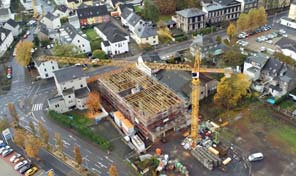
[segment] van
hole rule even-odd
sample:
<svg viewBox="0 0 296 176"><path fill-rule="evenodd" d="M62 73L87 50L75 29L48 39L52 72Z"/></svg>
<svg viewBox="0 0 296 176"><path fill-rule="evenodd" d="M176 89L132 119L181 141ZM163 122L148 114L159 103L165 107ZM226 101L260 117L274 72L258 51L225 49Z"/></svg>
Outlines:
<svg viewBox="0 0 296 176"><path fill-rule="evenodd" d="M264 157L262 153L254 153L248 156L248 161L250 162L259 161L263 159Z"/></svg>

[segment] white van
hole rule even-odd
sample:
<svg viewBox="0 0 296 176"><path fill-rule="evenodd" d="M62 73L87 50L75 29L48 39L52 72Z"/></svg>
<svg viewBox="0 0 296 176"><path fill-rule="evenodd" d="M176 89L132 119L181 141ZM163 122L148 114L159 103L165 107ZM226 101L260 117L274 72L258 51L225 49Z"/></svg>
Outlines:
<svg viewBox="0 0 296 176"><path fill-rule="evenodd" d="M264 157L262 153L254 153L250 155L249 155L248 159L250 162L262 160Z"/></svg>

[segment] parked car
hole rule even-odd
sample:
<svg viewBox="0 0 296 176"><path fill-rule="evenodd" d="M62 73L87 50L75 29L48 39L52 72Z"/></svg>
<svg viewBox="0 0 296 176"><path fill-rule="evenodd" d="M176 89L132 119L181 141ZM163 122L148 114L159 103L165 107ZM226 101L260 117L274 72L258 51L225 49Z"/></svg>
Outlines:
<svg viewBox="0 0 296 176"><path fill-rule="evenodd" d="M281 35L284 34L286 34L286 31L284 29L280 29L279 32Z"/></svg>
<svg viewBox="0 0 296 176"><path fill-rule="evenodd" d="M13 162L13 163L17 163L23 161L24 159L25 158L21 156L21 157L16 158Z"/></svg>
<svg viewBox="0 0 296 176"><path fill-rule="evenodd" d="M28 160L23 160L25 161L19 162L19 163L15 165L14 169L17 170L18 170L30 162L26 161Z"/></svg>
<svg viewBox="0 0 296 176"><path fill-rule="evenodd" d="M3 151L2 156L5 157L11 154L14 150L11 148L10 149Z"/></svg>
<svg viewBox="0 0 296 176"><path fill-rule="evenodd" d="M7 146L6 145L3 140L0 140L0 148Z"/></svg>
<svg viewBox="0 0 296 176"><path fill-rule="evenodd" d="M265 47L261 47L260 50L262 52L266 51L266 48Z"/></svg>
<svg viewBox="0 0 296 176"><path fill-rule="evenodd" d="M288 34L284 34L281 36L285 37L288 37Z"/></svg>
<svg viewBox="0 0 296 176"><path fill-rule="evenodd" d="M264 157L262 153L254 153L248 156L248 160L251 162L262 160Z"/></svg>
<svg viewBox="0 0 296 176"><path fill-rule="evenodd" d="M33 166L29 163L29 164L24 165L19 171L22 175L23 174Z"/></svg>
<svg viewBox="0 0 296 176"><path fill-rule="evenodd" d="M267 40L266 43L271 44L274 42L271 40Z"/></svg>
<svg viewBox="0 0 296 176"><path fill-rule="evenodd" d="M0 154L4 153L2 152L4 151L10 149L10 146L4 146L6 147L2 147L0 150Z"/></svg>
<svg viewBox="0 0 296 176"><path fill-rule="evenodd" d="M25 176L31 176L37 172L38 170L38 168L34 166L35 167L33 167L27 171L26 170Z"/></svg>
<svg viewBox="0 0 296 176"><path fill-rule="evenodd" d="M17 153L16 154L12 156L9 160L10 162L14 162L14 160L15 160L20 157L21 157L21 154Z"/></svg>
<svg viewBox="0 0 296 176"><path fill-rule="evenodd" d="M13 67L9 66L7 68L7 78L10 79L12 78L12 68Z"/></svg>

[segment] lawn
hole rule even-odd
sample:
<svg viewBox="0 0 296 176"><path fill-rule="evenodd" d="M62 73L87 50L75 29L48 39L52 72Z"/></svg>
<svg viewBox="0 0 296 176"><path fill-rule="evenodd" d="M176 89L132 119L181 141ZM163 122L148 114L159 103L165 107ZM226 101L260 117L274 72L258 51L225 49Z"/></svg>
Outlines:
<svg viewBox="0 0 296 176"><path fill-rule="evenodd" d="M291 128L293 127L286 125L281 126L283 127L275 128L273 131L275 132L273 133L277 138L278 136L278 140L282 141L288 144L288 145L292 152L296 153L296 132L295 128Z"/></svg>
<svg viewBox="0 0 296 176"><path fill-rule="evenodd" d="M87 36L87 37L90 42L91 47L92 51L96 50L97 49L101 49L101 44L102 40L97 34L93 28L89 28L84 31Z"/></svg>
<svg viewBox="0 0 296 176"><path fill-rule="evenodd" d="M96 40L98 37L99 39L99 37L93 28L89 28L88 30L87 28L85 32L89 40Z"/></svg>
<svg viewBox="0 0 296 176"><path fill-rule="evenodd" d="M289 111L292 111L296 109L296 102L295 102L291 100L285 99L287 100L283 100L279 105L281 108Z"/></svg>
<svg viewBox="0 0 296 176"><path fill-rule="evenodd" d="M162 21L166 21L171 20L172 15L160 15L160 19L158 20Z"/></svg>

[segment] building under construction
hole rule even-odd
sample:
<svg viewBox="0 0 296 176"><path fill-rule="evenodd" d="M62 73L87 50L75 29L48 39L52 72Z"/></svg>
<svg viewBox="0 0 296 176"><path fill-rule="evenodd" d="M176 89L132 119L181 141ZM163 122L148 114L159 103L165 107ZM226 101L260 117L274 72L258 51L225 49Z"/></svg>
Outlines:
<svg viewBox="0 0 296 176"><path fill-rule="evenodd" d="M175 130L185 124L187 118L184 117L183 112L185 112L185 102L172 91L168 88L157 81L149 77L138 69L126 69L122 71L99 79L99 87L102 97L125 115L135 126L138 132L144 137L153 141L163 136L169 131Z"/></svg>

